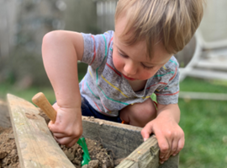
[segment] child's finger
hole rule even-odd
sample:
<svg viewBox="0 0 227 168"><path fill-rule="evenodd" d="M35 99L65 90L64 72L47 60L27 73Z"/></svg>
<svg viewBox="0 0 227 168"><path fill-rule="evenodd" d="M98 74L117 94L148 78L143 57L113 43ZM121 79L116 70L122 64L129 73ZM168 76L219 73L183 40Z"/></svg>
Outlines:
<svg viewBox="0 0 227 168"><path fill-rule="evenodd" d="M53 133L53 136L59 139L67 136L65 135L67 134L60 133Z"/></svg>
<svg viewBox="0 0 227 168"><path fill-rule="evenodd" d="M160 147L160 159L163 161L169 160L167 159L170 157L171 151L171 142L170 142L166 139L167 144L166 147Z"/></svg>
<svg viewBox="0 0 227 168"><path fill-rule="evenodd" d="M75 139L74 139L71 137L56 138L55 136L56 141L61 144L64 145L68 146L68 145L72 143Z"/></svg>
<svg viewBox="0 0 227 168"><path fill-rule="evenodd" d="M53 120L52 122L51 120L48 124L48 128L49 128L51 132L55 132L53 131L54 125Z"/></svg>
<svg viewBox="0 0 227 168"><path fill-rule="evenodd" d="M52 132L57 133L61 133L62 131L61 132L61 127L59 126L60 120L60 116L58 115L57 114L55 124L51 119L49 123L48 122L48 127L51 131Z"/></svg>
<svg viewBox="0 0 227 168"><path fill-rule="evenodd" d="M147 123L143 129L142 128L141 134L145 142L148 138L149 138L151 133L153 133L153 127L152 123L148 123L148 125Z"/></svg>
<svg viewBox="0 0 227 168"><path fill-rule="evenodd" d="M59 143L63 145L67 145L65 146L70 147L72 146L77 142L79 138L75 138L64 135L66 134L58 133L53 133L53 136L55 140Z"/></svg>
<svg viewBox="0 0 227 168"><path fill-rule="evenodd" d="M172 154L175 156L177 154L183 149L185 141L184 137L182 138L178 141L178 147L175 153Z"/></svg>
<svg viewBox="0 0 227 168"><path fill-rule="evenodd" d="M172 146L170 155L172 155L176 153L177 153L178 147L179 139L174 140L172 142Z"/></svg>
<svg viewBox="0 0 227 168"><path fill-rule="evenodd" d="M59 107L57 103L55 103L51 106L57 111L59 108Z"/></svg>
<svg viewBox="0 0 227 168"><path fill-rule="evenodd" d="M161 134L156 132L156 137L157 137L160 150L160 154L159 158L160 156L160 161L165 161L165 160L168 156L170 152L171 147L170 144L166 138Z"/></svg>
<svg viewBox="0 0 227 168"><path fill-rule="evenodd" d="M72 147L76 142L77 144L78 139L74 139L66 146L68 147Z"/></svg>
<svg viewBox="0 0 227 168"><path fill-rule="evenodd" d="M60 132L59 127L56 126L56 123L53 123L51 120L48 124L48 128L49 128L51 132L56 133L60 133L61 131Z"/></svg>
<svg viewBox="0 0 227 168"><path fill-rule="evenodd" d="M155 134L157 138L160 150L160 162L162 163L166 160L164 159L170 155L170 148L171 150L170 144L166 138L164 137L162 133L157 130L156 130ZM141 134L144 139L148 139L151 133L153 133L153 125L151 121L150 123L149 123L142 129Z"/></svg>

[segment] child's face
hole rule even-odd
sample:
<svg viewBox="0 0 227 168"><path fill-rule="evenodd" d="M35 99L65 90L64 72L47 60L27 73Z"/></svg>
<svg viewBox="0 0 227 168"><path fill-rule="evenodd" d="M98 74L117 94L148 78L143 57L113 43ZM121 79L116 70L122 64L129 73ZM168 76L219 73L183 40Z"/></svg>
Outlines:
<svg viewBox="0 0 227 168"><path fill-rule="evenodd" d="M146 43L144 39L144 41L140 41L130 46L126 45L125 43L121 41L120 36L123 31L126 24L127 23L124 18L122 18L118 19L116 23L115 30L113 45L113 63L116 69L120 72L121 72L124 77L129 80L146 80L155 75L158 70L168 62L172 55L167 52L161 42L157 44L153 47L153 54L151 60L149 57L147 53ZM129 33L127 36L131 35Z"/></svg>

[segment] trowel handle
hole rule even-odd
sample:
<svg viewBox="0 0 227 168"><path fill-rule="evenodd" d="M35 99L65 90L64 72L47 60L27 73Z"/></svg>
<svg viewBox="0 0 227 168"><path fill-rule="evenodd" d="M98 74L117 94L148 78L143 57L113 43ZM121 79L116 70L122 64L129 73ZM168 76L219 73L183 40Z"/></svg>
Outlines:
<svg viewBox="0 0 227 168"><path fill-rule="evenodd" d="M48 117L50 119L54 122L55 122L57 113L50 103L49 102L45 96L42 92L37 93L34 97L33 95L32 102L35 104L42 110L43 110Z"/></svg>

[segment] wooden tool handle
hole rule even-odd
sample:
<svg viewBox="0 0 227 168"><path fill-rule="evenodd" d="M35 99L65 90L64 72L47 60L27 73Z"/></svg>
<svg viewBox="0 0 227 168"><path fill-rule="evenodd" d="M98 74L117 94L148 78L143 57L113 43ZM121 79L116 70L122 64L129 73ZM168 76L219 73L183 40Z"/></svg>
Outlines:
<svg viewBox="0 0 227 168"><path fill-rule="evenodd" d="M38 106L38 107L42 109L49 118L50 119L54 122L55 122L57 113L55 110L49 102L45 96L42 92L37 93L32 99L32 102Z"/></svg>

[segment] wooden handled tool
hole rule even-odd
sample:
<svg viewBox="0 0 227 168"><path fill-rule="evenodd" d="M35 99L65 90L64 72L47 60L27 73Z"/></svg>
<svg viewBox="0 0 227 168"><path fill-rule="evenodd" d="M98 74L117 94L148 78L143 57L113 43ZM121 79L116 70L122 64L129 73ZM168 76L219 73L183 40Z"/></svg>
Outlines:
<svg viewBox="0 0 227 168"><path fill-rule="evenodd" d="M37 93L34 97L33 95L32 102L35 104L41 109L42 109L49 118L50 119L54 122L55 122L57 113L50 103L49 102L45 96L42 92Z"/></svg>

